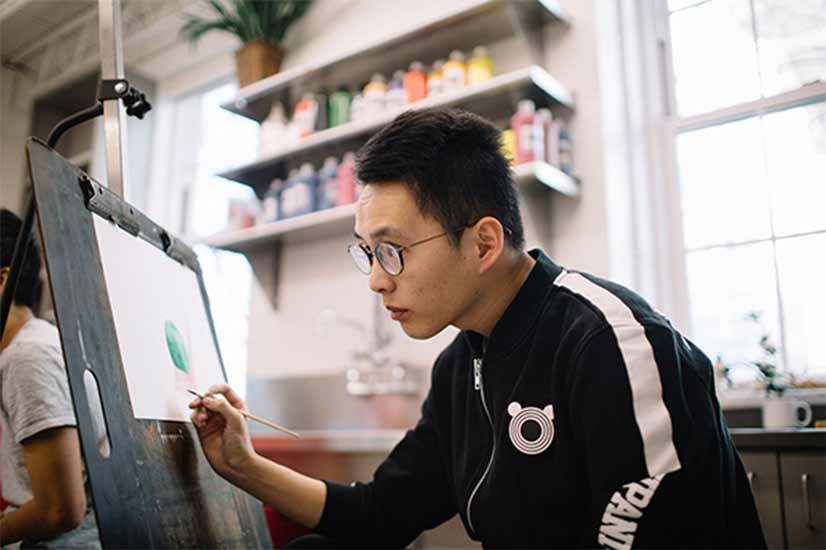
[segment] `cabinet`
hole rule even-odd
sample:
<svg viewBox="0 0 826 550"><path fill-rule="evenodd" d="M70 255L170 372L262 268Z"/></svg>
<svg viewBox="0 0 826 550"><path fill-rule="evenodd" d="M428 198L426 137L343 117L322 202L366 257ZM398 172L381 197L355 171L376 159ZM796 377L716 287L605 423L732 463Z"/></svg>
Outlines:
<svg viewBox="0 0 826 550"><path fill-rule="evenodd" d="M785 518L787 540L789 548L826 548L826 459L823 452L799 452L780 453L780 474L782 479L783 507Z"/></svg>
<svg viewBox="0 0 826 550"><path fill-rule="evenodd" d="M787 548L791 549L826 548L826 430L818 429L799 430L730 430L746 470L769 548Z"/></svg>
<svg viewBox="0 0 826 550"><path fill-rule="evenodd" d="M765 535L769 548L782 548L786 546L784 538L781 489L776 452L765 451L747 451L741 453L741 458L745 466Z"/></svg>

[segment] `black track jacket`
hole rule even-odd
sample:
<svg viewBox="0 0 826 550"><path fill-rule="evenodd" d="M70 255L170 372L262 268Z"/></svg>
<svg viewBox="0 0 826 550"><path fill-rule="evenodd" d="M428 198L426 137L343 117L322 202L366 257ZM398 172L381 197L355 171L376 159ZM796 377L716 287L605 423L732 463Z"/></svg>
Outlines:
<svg viewBox="0 0 826 550"><path fill-rule="evenodd" d="M327 481L327 500L317 531L342 543L369 546L405 546L418 535L459 513L470 537L488 546L523 547L766 547L745 470L730 440L716 397L710 360L638 296L624 287L581 273L564 270L537 250L530 253L537 265L488 338L462 331L437 359L420 421L391 452L369 483L338 484Z"/></svg>

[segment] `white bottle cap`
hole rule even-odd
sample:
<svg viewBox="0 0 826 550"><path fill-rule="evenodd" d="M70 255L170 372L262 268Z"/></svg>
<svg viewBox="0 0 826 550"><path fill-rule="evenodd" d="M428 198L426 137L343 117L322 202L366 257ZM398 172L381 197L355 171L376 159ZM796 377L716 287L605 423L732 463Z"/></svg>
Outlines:
<svg viewBox="0 0 826 550"><path fill-rule="evenodd" d="M486 47L482 46L478 46L473 49L472 53L472 57L476 58L477 57L486 57L490 54L489 53Z"/></svg>
<svg viewBox="0 0 826 550"><path fill-rule="evenodd" d="M518 102L518 112L523 113L529 113L531 114L535 112L535 105L533 101L529 99L523 99Z"/></svg>

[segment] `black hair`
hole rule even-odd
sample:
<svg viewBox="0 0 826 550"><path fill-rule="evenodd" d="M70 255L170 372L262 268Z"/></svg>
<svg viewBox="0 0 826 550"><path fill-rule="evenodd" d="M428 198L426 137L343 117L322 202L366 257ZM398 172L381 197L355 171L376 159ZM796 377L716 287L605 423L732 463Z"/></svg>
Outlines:
<svg viewBox="0 0 826 550"><path fill-rule="evenodd" d="M28 307L34 309L39 299L41 287L40 275L41 263L39 248L33 235L29 243L16 291L13 298L15 304ZM10 268L17 238L23 224L19 217L7 209L0 209L0 268Z"/></svg>
<svg viewBox="0 0 826 550"><path fill-rule="evenodd" d="M439 108L404 112L375 134L356 154L356 176L365 185L400 181L410 186L420 211L438 220L446 231L456 230L474 223L484 216L492 216L499 220L506 230L506 240L515 250L524 247L524 233L516 190L513 185L510 167L501 150L501 132L488 121L474 114L454 108ZM459 232L448 235L454 246L458 246L461 236Z"/></svg>

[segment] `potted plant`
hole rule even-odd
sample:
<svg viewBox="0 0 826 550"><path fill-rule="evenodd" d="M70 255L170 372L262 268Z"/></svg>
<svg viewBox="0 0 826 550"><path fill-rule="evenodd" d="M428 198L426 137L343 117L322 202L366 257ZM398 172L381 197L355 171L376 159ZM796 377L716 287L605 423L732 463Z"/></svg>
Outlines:
<svg viewBox="0 0 826 550"><path fill-rule="evenodd" d="M787 384L782 381L780 374L777 369L777 357L778 350L769 333L763 328L763 333L760 338L759 343L763 356L756 360L750 362L758 371L763 382L767 398L774 393L778 397L782 396L784 392L787 388ZM760 312L754 311L747 314L746 319L762 327Z"/></svg>
<svg viewBox="0 0 826 550"><path fill-rule="evenodd" d="M180 32L190 43L196 43L205 33L213 31L223 31L237 36L243 44L241 48L235 52L237 74L240 86L243 87L278 72L280 68L284 53L281 45L289 28L304 15L312 4L311 0L210 0L203 0L208 4L217 17L212 20L193 15L189 15Z"/></svg>
<svg viewBox="0 0 826 550"><path fill-rule="evenodd" d="M794 382L794 377L789 374L783 374L778 371L778 348L774 343L770 333L763 325L761 319L762 313L758 311L752 311L745 315L744 320L759 326L761 330L761 334L758 343L761 353L759 357L747 360L739 360L732 363L725 362L719 353L713 364L717 385L723 384L729 389L733 389L735 384L732 378L732 371L738 367L744 367L756 370L762 387L765 391L767 399L772 397L781 398L790 384Z"/></svg>

